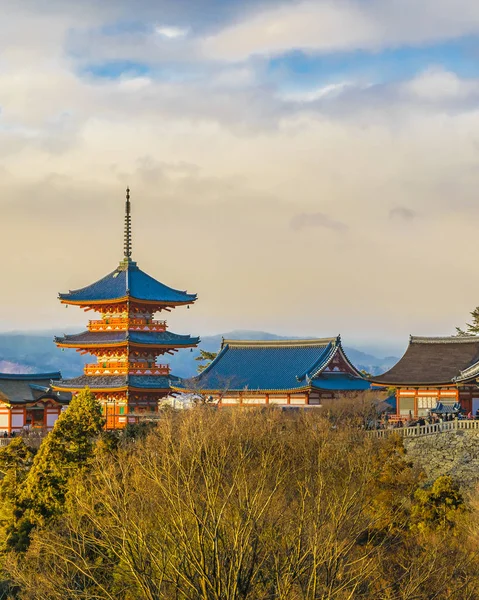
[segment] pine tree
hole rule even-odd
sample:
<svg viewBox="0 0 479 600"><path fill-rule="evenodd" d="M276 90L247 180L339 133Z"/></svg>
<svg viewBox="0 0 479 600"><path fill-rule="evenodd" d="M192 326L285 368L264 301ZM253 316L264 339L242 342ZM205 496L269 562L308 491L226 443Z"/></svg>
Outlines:
<svg viewBox="0 0 479 600"><path fill-rule="evenodd" d="M415 494L415 503L412 509L413 530L415 527L420 531L424 531L428 529L450 529L455 525L458 515L462 513L465 509L464 499L460 491L458 484L449 476L439 476L430 488L417 490Z"/></svg>
<svg viewBox="0 0 479 600"><path fill-rule="evenodd" d="M3 527L8 527L15 519L15 508L19 501L21 486L25 480L33 462L34 452L26 445L21 437L17 437L11 441L8 445L0 449L0 473L2 476L0 487L0 498L1 502L0 515L0 522Z"/></svg>
<svg viewBox="0 0 479 600"><path fill-rule="evenodd" d="M17 498L20 484L24 481L32 464L34 453L25 443L21 437L17 437L11 441L8 445L0 449L0 473L2 477L0 488L0 500L7 500Z"/></svg>
<svg viewBox="0 0 479 600"><path fill-rule="evenodd" d="M466 323L466 329L464 330L456 326L457 335L462 335L475 336L479 335L479 307L477 307L471 312L472 322L470 323Z"/></svg>
<svg viewBox="0 0 479 600"><path fill-rule="evenodd" d="M18 550L25 550L28 546L31 531L36 526L43 525L61 512L64 505L68 482L71 476L80 470L88 468L89 461L93 455L95 441L101 432L104 423L101 406L89 390L85 389L73 398L67 411L61 414L50 434L45 438L21 487L14 511L14 519L11 525L7 542L9 546Z"/></svg>
<svg viewBox="0 0 479 600"><path fill-rule="evenodd" d="M206 364L200 364L197 369L198 373L200 373L207 368L212 361L217 357L218 353L216 352L210 352L200 349L200 355L194 359L197 361L204 363L206 362Z"/></svg>

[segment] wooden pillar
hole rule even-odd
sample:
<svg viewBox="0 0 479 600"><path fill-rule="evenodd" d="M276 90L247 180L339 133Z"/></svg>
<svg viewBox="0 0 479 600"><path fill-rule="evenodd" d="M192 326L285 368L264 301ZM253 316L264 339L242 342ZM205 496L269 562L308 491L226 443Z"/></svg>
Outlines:
<svg viewBox="0 0 479 600"><path fill-rule="evenodd" d="M291 403L291 395L289 394L287 394L287 405L290 405Z"/></svg>
<svg viewBox="0 0 479 600"><path fill-rule="evenodd" d="M265 394L265 404L268 405L269 405L269 394Z"/></svg>

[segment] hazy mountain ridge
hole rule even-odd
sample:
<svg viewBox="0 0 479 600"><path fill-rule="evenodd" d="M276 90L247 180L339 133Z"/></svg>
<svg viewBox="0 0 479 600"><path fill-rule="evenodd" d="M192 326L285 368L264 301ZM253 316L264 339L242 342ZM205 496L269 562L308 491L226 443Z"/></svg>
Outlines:
<svg viewBox="0 0 479 600"><path fill-rule="evenodd" d="M88 362L96 362L90 355L81 356L73 350L60 350L53 344L53 336L46 333L0 333L0 372L9 373L25 373L61 371L64 377L70 377L78 375L82 372L83 365ZM218 351L223 338L228 339L276 340L285 339L301 339L300 337L284 336L258 331L249 331L243 330L202 337L200 348L209 351ZM348 357L357 368L373 374L378 374L387 370L399 360L395 356L378 357L354 348L345 347L345 351ZM184 349L168 359L174 373L179 376L190 377L197 372L198 362L194 360L199 354L198 350L189 351Z"/></svg>

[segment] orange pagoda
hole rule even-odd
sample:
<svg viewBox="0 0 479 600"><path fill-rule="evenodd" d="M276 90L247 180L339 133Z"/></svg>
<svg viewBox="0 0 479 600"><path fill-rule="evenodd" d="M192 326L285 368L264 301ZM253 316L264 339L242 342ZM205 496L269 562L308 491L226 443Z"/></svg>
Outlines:
<svg viewBox="0 0 479 600"><path fill-rule="evenodd" d="M196 295L170 288L142 271L132 259L131 214L130 192L127 188L124 243L124 257L116 269L98 281L84 288L58 295L63 304L77 305L86 311L95 310L102 318L89 321L88 329L82 333L54 338L57 346L63 348L74 348L82 354L90 353L98 361L93 364L85 364L84 375L71 379L52 382L55 390L75 393L88 386L103 405L107 429L123 428L127 422L136 422L140 416L148 412L157 412L159 400L169 393L171 376L169 365L157 362L157 356L170 355L182 348L194 348L200 342L199 338L176 334L168 331L166 321L154 319L155 313L194 303L198 299Z"/></svg>

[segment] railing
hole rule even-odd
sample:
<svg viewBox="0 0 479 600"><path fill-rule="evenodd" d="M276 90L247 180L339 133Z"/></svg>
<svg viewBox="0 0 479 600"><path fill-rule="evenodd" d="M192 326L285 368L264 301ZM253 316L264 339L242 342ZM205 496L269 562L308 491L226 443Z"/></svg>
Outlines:
<svg viewBox="0 0 479 600"><path fill-rule="evenodd" d="M417 425L410 427L395 427L386 429L367 431L367 434L373 437L383 438L384 437L395 434L405 438L422 436L442 433L444 432L456 430L479 430L479 420L456 420L439 423L429 424L422 426Z"/></svg>
<svg viewBox="0 0 479 600"><path fill-rule="evenodd" d="M153 320L147 319L123 318L109 318L111 319L93 320L90 321L88 327L90 331L125 331L129 330L140 331L165 331L167 327L166 321Z"/></svg>
<svg viewBox="0 0 479 600"><path fill-rule="evenodd" d="M170 373L170 369L169 365L155 363L149 364L145 362L125 363L111 362L104 363L86 364L84 369L85 375L159 375L168 376Z"/></svg>

